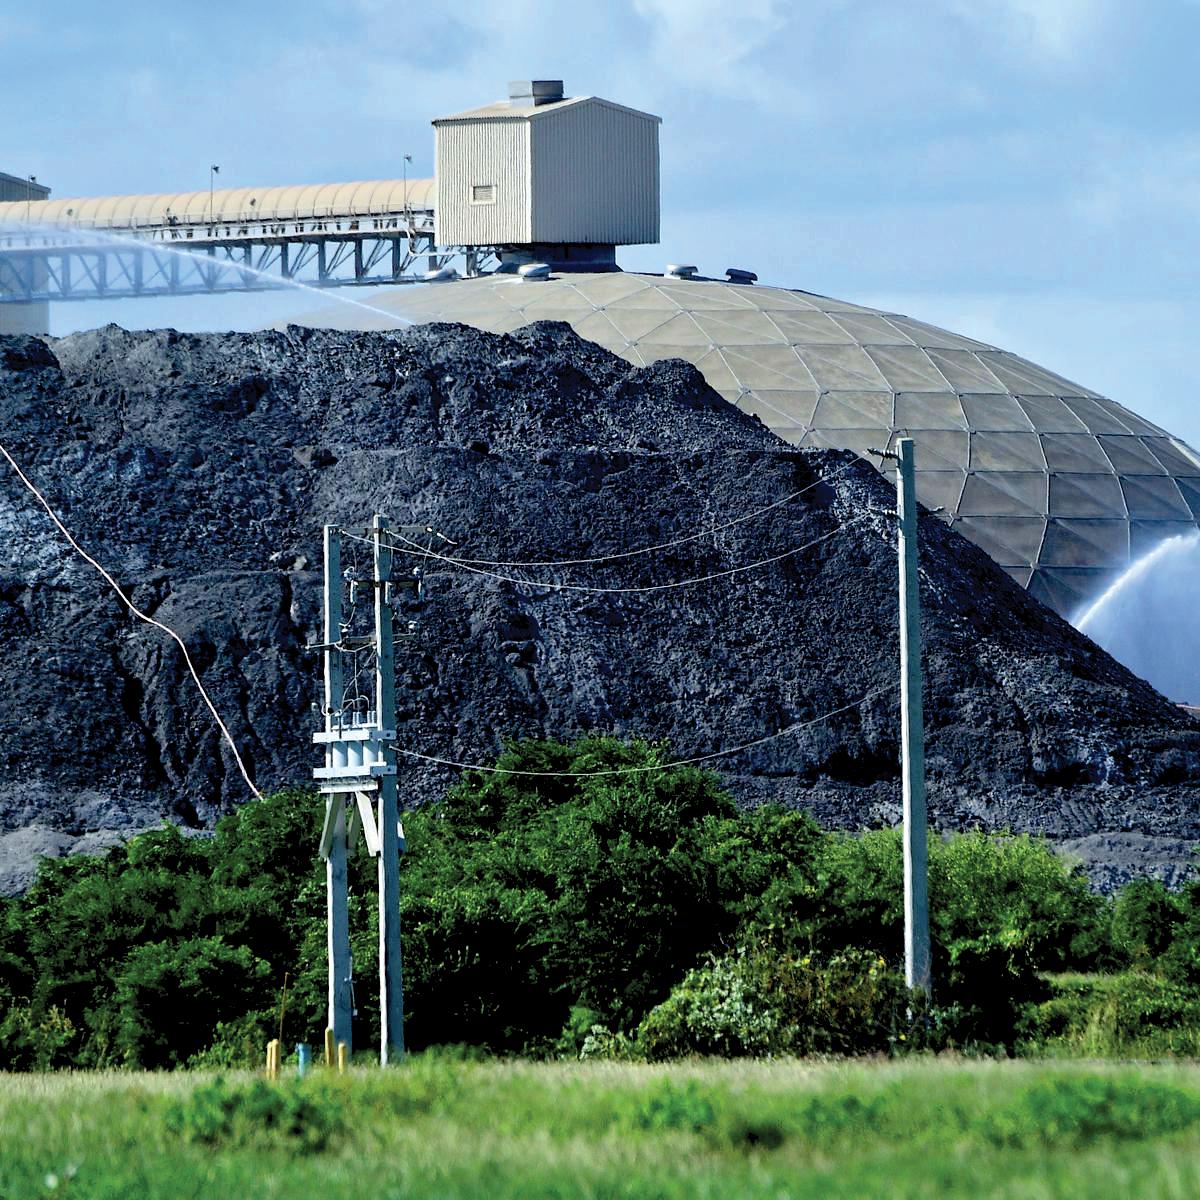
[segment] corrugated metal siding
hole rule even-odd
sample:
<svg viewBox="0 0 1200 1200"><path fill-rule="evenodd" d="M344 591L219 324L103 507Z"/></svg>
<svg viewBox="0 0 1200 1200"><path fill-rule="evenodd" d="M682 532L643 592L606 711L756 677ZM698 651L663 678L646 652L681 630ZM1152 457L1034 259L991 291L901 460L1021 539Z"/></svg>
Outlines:
<svg viewBox="0 0 1200 1200"><path fill-rule="evenodd" d="M658 242L660 221L658 119L590 101L553 112L529 122L532 126L533 192L532 241L551 243L639 244Z"/></svg>
<svg viewBox="0 0 1200 1200"><path fill-rule="evenodd" d="M36 202L44 199L50 195L50 189L43 185L30 182L26 179L0 172L0 201L23 201L30 199Z"/></svg>
<svg viewBox="0 0 1200 1200"><path fill-rule="evenodd" d="M437 242L442 245L477 245L524 244L531 241L529 170L530 152L530 123L522 120L468 120L436 125L436 173L438 192L435 222ZM496 200L490 204L470 203L473 186L490 184L496 186Z"/></svg>

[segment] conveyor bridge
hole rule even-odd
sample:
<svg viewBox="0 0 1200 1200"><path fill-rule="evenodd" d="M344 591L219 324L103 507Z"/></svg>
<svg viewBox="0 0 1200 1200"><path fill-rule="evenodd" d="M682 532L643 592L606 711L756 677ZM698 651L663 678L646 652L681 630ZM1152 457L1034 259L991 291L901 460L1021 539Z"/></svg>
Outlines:
<svg viewBox="0 0 1200 1200"><path fill-rule="evenodd" d="M485 254L477 248L437 247L434 232L435 181L422 179L288 187L223 189L189 193L66 199L29 199L0 203L0 304L261 290L294 280L316 287L391 284L419 281L462 254L465 274L475 274Z"/></svg>

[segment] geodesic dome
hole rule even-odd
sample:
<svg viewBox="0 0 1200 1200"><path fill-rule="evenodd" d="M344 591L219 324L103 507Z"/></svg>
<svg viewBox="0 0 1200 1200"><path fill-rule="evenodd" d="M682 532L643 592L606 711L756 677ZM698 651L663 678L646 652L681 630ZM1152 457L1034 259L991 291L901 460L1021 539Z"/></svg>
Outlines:
<svg viewBox="0 0 1200 1200"><path fill-rule="evenodd" d="M1095 596L1130 563L1163 538L1196 528L1200 509L1200 456L1178 439L1117 403L1010 353L910 318L798 291L763 286L616 272L605 274L566 274L537 282L500 274L380 293L370 303L420 323L450 320L501 333L541 319L567 321L582 336L640 365L672 356L692 361L725 399L759 417L782 438L797 445L845 448L863 454L901 434L915 438L918 496L1044 602L1066 616ZM308 323L335 327L386 328L391 322L344 306Z"/></svg>

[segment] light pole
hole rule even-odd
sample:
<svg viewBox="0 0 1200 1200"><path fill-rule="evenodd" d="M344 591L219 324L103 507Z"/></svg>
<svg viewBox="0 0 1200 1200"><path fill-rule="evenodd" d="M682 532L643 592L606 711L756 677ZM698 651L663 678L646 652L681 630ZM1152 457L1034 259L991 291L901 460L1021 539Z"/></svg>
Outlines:
<svg viewBox="0 0 1200 1200"><path fill-rule="evenodd" d="M31 206L33 191L37 182L36 176L32 174L28 176L27 187L27 209L26 220L27 224L31 223Z"/></svg>
<svg viewBox="0 0 1200 1200"><path fill-rule="evenodd" d="M210 165L210 194L209 217L209 225L212 226L214 222L214 200L215 176L219 173L220 169L219 165Z"/></svg>
<svg viewBox="0 0 1200 1200"><path fill-rule="evenodd" d="M406 227L411 234L411 220L409 204L409 199L407 179L407 166L412 163L412 158L411 154L404 154L402 163L403 181L404 208Z"/></svg>

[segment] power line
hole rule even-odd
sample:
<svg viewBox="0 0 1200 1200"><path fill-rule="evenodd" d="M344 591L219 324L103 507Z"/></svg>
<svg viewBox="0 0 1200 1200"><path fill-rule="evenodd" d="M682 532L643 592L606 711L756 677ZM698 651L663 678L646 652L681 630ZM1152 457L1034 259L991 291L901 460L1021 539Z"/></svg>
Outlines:
<svg viewBox="0 0 1200 1200"><path fill-rule="evenodd" d="M203 700L230 749L246 784L257 800L263 798L251 778L231 733L221 717L203 684L185 643L173 629L145 613L135 606L111 574L78 543L43 495L24 473L16 461L1 443L0 451L27 490L33 495L75 551L104 578L133 616L167 634L180 648L189 672Z"/></svg>
<svg viewBox="0 0 1200 1200"><path fill-rule="evenodd" d="M749 521L785 505L821 485L831 482L847 472L853 464L845 464L828 476L824 476L778 500L725 522L673 540L632 550L574 559L516 561L476 559L453 557L452 562L482 567L532 568L537 567L563 567L581 565L593 565L605 562L626 559L669 549L714 535Z"/></svg>
<svg viewBox="0 0 1200 1200"><path fill-rule="evenodd" d="M809 721L791 725L780 731L731 748L650 766L615 768L590 771L543 771L511 770L491 765L467 763L424 754L394 745L396 752L410 758L437 765L486 773L541 778L578 778L638 774L666 770L713 760L717 758L738 754L822 723L839 714L860 708L882 695L895 690L899 685L894 683L874 690L859 700L835 709Z"/></svg>
<svg viewBox="0 0 1200 1200"><path fill-rule="evenodd" d="M841 522L833 529L806 543L775 555L752 562L701 576L658 584L634 586L591 586L555 581L538 580L508 575L468 565L461 561L425 548L401 534L392 535L406 545L392 545L395 549L408 554L444 562L466 572L524 586L592 594L631 594L663 591L718 580L776 563L812 548L850 527L868 520L871 514L865 514L846 522ZM346 534L352 538L356 535Z"/></svg>

